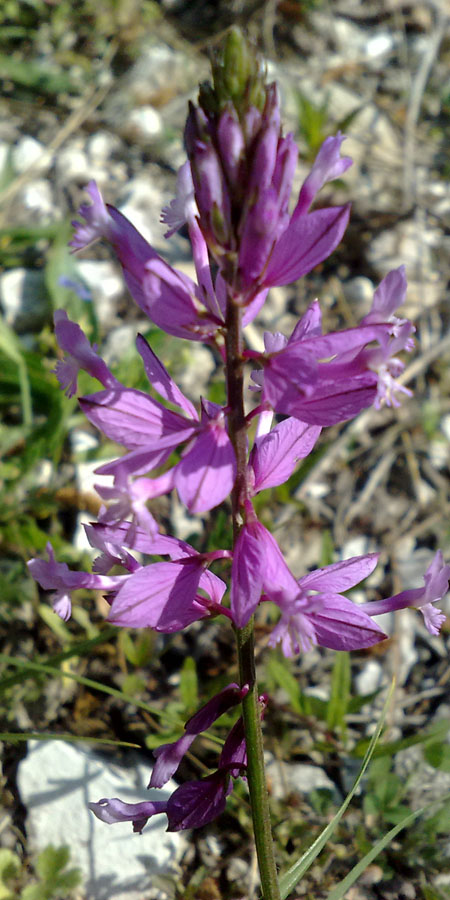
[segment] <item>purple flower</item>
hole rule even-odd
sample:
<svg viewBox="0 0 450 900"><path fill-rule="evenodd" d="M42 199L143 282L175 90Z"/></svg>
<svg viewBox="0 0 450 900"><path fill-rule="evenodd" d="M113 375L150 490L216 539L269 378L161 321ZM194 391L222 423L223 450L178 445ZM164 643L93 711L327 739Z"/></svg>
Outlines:
<svg viewBox="0 0 450 900"><path fill-rule="evenodd" d="M403 591L389 598L365 603L358 607L372 616L409 607L416 607L421 611L424 617L426 627L431 634L437 635L446 618L444 614L432 605L441 600L449 590L450 570L450 565L444 563L442 552L439 549L424 576L424 587Z"/></svg>
<svg viewBox="0 0 450 900"><path fill-rule="evenodd" d="M86 370L90 375L98 380L106 387L115 387L118 383L106 365L89 343L81 328L69 320L64 310L57 310L54 314L55 333L57 341L60 347L66 354L63 360L58 361L54 370L61 387L70 398L77 392L77 379L80 369Z"/></svg>
<svg viewBox="0 0 450 900"><path fill-rule="evenodd" d="M116 798L110 799L104 798L96 803L89 803L89 807L100 820L108 824L132 821L134 831L141 832L150 817L164 811L168 819L168 831L176 831L204 826L224 811L227 797L234 787L231 777L236 778L243 773L247 765L247 759L243 720L239 718L228 735L221 753L217 770L199 781L186 782L174 791L167 801L153 801L129 804ZM186 732L176 743L164 745L156 750L157 761L152 774L149 787L159 787L166 783L177 768L182 757L198 733L208 728L217 718L234 705L240 702L248 691L248 686L240 688L235 684L230 684L210 700L186 724ZM268 699L264 695L259 698L262 716Z"/></svg>
<svg viewBox="0 0 450 900"><path fill-rule="evenodd" d="M394 355L402 350L411 351L413 326L406 320L392 320L392 309L396 307L391 295L395 290L397 301L401 302L403 295L398 286L404 282L404 272L393 271L381 284L375 295L372 311L358 327L322 336L320 310L316 300L295 328L289 339L280 334L265 336L266 355L260 359L265 371L252 373L257 386L262 388L262 401L277 412L292 416L312 425L325 426L345 421L373 403L377 409L382 404L397 405L396 392L411 393L395 381L405 365ZM381 311L386 311L386 321L381 320Z"/></svg>
<svg viewBox="0 0 450 900"><path fill-rule="evenodd" d="M212 821L224 811L227 797L233 789L233 784L230 777L226 771L219 770L198 781L185 782L170 797L167 805L168 831L172 832L205 825Z"/></svg>
<svg viewBox="0 0 450 900"><path fill-rule="evenodd" d="M71 614L71 592L82 588L109 591L113 591L122 585L127 576L107 576L82 572L71 571L67 564L56 562L52 546L49 542L46 548L48 556L48 561L35 558L30 560L27 564L32 577L39 583L44 590L55 591L52 603L55 612L63 619L67 621Z"/></svg>
<svg viewBox="0 0 450 900"><path fill-rule="evenodd" d="M309 649L316 644L336 650L351 650L367 648L385 638L385 634L363 609L339 593L356 585L373 571L378 559L377 553L361 557L355 557L312 572L298 579L295 597L290 591L285 595L275 589L275 594L269 589L266 593L268 599L274 599L281 610L281 618L275 627L269 640L269 647L281 643L283 654L288 657Z"/></svg>
<svg viewBox="0 0 450 900"><path fill-rule="evenodd" d="M110 242L122 266L125 280L133 299L155 324L170 334L192 340L208 340L214 336L219 326L223 324L216 302L209 296L212 289L208 280L208 289L205 294L205 273L199 287L187 276L167 264L126 218L116 208L105 204L95 182L90 182L86 189L94 203L90 206L82 204L79 213L85 224L74 220L75 232L71 245L74 250L81 250L93 241L102 238ZM177 209L172 215L176 221Z"/></svg>
<svg viewBox="0 0 450 900"><path fill-rule="evenodd" d="M97 802L90 802L88 806L98 819L107 824L113 824L131 821L133 824L133 832L141 833L149 818L157 814L167 812L168 801L145 801L133 804L124 802L117 798L103 798Z"/></svg>
<svg viewBox="0 0 450 900"><path fill-rule="evenodd" d="M142 336L138 335L137 344L149 381L164 400L178 407L179 412L173 412L142 391L127 388L114 378L105 363L91 348L81 329L62 314L56 313L58 336L69 355L71 371L84 368L105 385L106 390L82 397L79 402L88 419L111 439L126 446L133 453L99 470L101 474L115 474L114 488L98 488L104 499L116 499L115 516L131 514L142 524L145 520L150 531L155 532L156 527L145 506L146 499L165 493L176 487L181 499L191 512L203 512L222 502L231 491L235 479L236 465L234 451L227 432L224 412L220 406L203 400L201 422L193 405L182 393ZM190 441L181 459L170 475L166 474L153 481L143 479L133 486L129 479L130 474L141 474L163 463L174 449L186 441ZM59 363L60 369L58 373L63 385L71 384L71 394L76 388L76 375L65 377L65 363ZM107 521L113 515L106 513Z"/></svg>

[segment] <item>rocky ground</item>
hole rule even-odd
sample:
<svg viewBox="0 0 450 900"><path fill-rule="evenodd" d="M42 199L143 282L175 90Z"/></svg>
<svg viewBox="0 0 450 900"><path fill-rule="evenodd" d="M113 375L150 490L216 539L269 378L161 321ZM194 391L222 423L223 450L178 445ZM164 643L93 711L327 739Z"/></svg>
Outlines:
<svg viewBox="0 0 450 900"><path fill-rule="evenodd" d="M52 306L73 303L73 290L58 283L61 275L83 285L92 302L89 313L109 362L128 366L136 329L147 327L126 292L119 267L106 248L97 245L75 259L66 251L70 220L83 198L84 185L95 177L107 201L119 207L164 257L187 272L192 270L188 242L181 234L166 242L159 211L173 196L176 170L184 160L182 134L188 100L195 97L198 80L208 77L208 53L232 21L242 24L267 61L268 74L280 85L286 129L294 131L301 148L299 186L323 138L341 128L347 136L345 151L355 162L342 181L327 187L322 202L353 201L351 224L340 247L327 262L290 288L273 290L257 324L248 329L250 345L260 347L262 328L288 332L312 298L320 298L327 329L354 324L369 308L374 287L390 269L405 263L409 286L405 314L416 323L416 350L405 371L403 382L415 392L400 408L365 412L354 422L328 430L311 465L302 467L287 495L273 491L262 514L273 529L293 570L300 574L336 551L344 557L379 549L381 565L369 584L373 597L415 585L439 546L450 560L449 512L450 352L448 293L450 203L448 141L450 134L449 25L444 2L404 3L399 0L344 0L336 2L171 2L113 9L105 2L95 18L88 3L83 17L65 22L49 4L36 5L37 19L23 23L15 7L5 14L0 69L5 85L0 110L0 302L7 331L0 333L0 354L11 361L10 333L15 332L26 351L55 353L50 334ZM449 790L449 764L435 766L410 739L437 726L445 748L445 722L450 722L448 687L448 626L439 638L430 637L417 614L404 612L384 624L392 639L375 652L354 655L350 666L354 696L374 695L373 702L346 709L346 733L315 717L316 708L297 707L274 673L267 675L266 625L260 622L258 655L263 677L270 682L275 700L266 724L272 789L283 866L298 855L307 836L326 825L328 811L319 804L321 788L337 803L350 784L354 766L350 751L373 731L391 677L396 676L395 702L388 717L388 739L399 752L381 778L409 784L408 803L415 808ZM68 680L36 689L6 686L3 731L54 731L131 740L144 746L150 723L131 710ZM190 896L206 900L254 895L254 861L245 836L245 813L239 804L205 833L200 832L174 852L178 867L175 881L137 886L136 900ZM56 469L50 453L27 470L27 489L44 495L44 512L35 511L40 531L53 530L73 548L73 561L85 551L79 529L96 508L92 473L102 452L95 437L73 413L64 425L69 436ZM386 862L375 864L345 896L350 900L403 898L435 900L448 896L450 845L437 830L438 853L431 857L411 834L401 835ZM157 665L145 674L143 698L156 705L166 702L163 683L175 697L184 658L194 657L200 678L222 676L234 651L219 628L205 640L195 628L156 650ZM347 870L346 845L353 863L368 848L353 836L377 821L378 836L395 821L373 803L352 813L321 868L314 868L293 896L323 897ZM38 613L30 588L21 607L0 623L5 652L24 658L47 658L67 645ZM15 776L24 746L5 744L3 832L6 846L28 861L37 846L27 847L27 789ZM173 339L161 339L157 350L193 401L217 379L216 362L205 348L180 352ZM2 471L5 508L28 509L16 477L24 445L11 434L16 422L6 379L1 383L6 467ZM329 697L333 655L315 649L290 669L304 693L320 701ZM23 559L34 551L31 531L21 544L7 514L4 518L2 575L7 598L16 579L23 585ZM128 671L125 650L105 643L97 657L85 657L80 674L121 686ZM171 533L187 538L203 530L172 501L160 510ZM94 900L121 896L113 883L76 895ZM208 533L221 526L215 518L205 526ZM379 804L374 777L367 787Z"/></svg>

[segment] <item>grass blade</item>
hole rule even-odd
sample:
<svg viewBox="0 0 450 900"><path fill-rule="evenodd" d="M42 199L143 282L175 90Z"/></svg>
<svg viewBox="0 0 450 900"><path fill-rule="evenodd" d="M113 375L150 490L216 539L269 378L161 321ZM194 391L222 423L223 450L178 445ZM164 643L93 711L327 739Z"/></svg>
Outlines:
<svg viewBox="0 0 450 900"><path fill-rule="evenodd" d="M341 819L355 794L369 764L378 741L383 727L394 690L395 682L393 681L389 690L388 695L375 732L371 740L358 775L352 788L338 811L331 821L308 849L280 879L280 895L283 900L293 891L300 879L310 867L325 845Z"/></svg>

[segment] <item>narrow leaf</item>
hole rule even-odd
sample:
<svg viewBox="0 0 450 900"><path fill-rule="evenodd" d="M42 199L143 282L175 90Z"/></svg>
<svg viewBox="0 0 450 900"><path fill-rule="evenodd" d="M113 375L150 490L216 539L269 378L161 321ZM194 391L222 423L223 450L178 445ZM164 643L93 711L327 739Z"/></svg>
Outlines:
<svg viewBox="0 0 450 900"><path fill-rule="evenodd" d="M366 869L386 846L394 839L399 832L410 825L420 816L432 808L441 805L446 802L450 801L450 793L444 797L434 801L403 817L401 821L386 833L357 864L349 873L327 896L327 900L341 900L349 889Z"/></svg>
<svg viewBox="0 0 450 900"><path fill-rule="evenodd" d="M328 825L308 849L280 879L280 894L281 900L285 900L314 861L321 851L339 823L357 790L372 757L375 748L379 740L392 697L395 685L393 680L387 698L377 726L366 753L359 773L351 790L336 814Z"/></svg>

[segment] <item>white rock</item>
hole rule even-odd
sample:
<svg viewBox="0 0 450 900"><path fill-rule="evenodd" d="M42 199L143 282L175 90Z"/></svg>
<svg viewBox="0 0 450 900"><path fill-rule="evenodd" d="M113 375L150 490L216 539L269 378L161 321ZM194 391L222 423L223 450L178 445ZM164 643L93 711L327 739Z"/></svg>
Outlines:
<svg viewBox="0 0 450 900"><path fill-rule="evenodd" d="M368 660L364 667L355 677L355 686L358 694L364 696L373 692L381 686L383 678L383 669L379 662L375 660Z"/></svg>
<svg viewBox="0 0 450 900"><path fill-rule="evenodd" d="M13 149L12 156L14 169L19 174L25 171L31 166L37 163L43 157L39 166L40 171L48 168L49 158L45 156L45 146L32 137L27 135L22 137Z"/></svg>
<svg viewBox="0 0 450 900"><path fill-rule="evenodd" d="M3 178L8 169L11 156L11 146L7 141L0 140L0 178Z"/></svg>
<svg viewBox="0 0 450 900"><path fill-rule="evenodd" d="M441 428L445 436L448 440L450 443L450 415L445 415L442 419L441 424Z"/></svg>
<svg viewBox="0 0 450 900"><path fill-rule="evenodd" d="M65 183L74 180L86 180L86 183L90 181L93 175L91 166L83 145L80 141L76 140L71 142L59 151L56 157L56 169L59 176Z"/></svg>
<svg viewBox="0 0 450 900"><path fill-rule="evenodd" d="M86 144L86 147L89 157L93 162L100 163L108 160L110 156L121 148L121 141L117 136L108 131L99 131L90 136Z"/></svg>
<svg viewBox="0 0 450 900"><path fill-rule="evenodd" d="M148 327L148 320L136 320L131 323L122 325L112 330L108 335L101 349L101 356L110 367L118 363L129 350L130 347L135 347L136 337L138 333L145 332Z"/></svg>
<svg viewBox="0 0 450 900"><path fill-rule="evenodd" d="M20 195L23 203L25 207L35 214L39 222L44 224L54 220L56 218L61 218L60 210L56 207L50 183L46 180L40 179L31 182L24 187Z"/></svg>
<svg viewBox="0 0 450 900"><path fill-rule="evenodd" d="M371 36L364 44L364 54L369 61L378 63L384 58L388 57L392 52L397 42L392 32L379 32Z"/></svg>
<svg viewBox="0 0 450 900"><path fill-rule="evenodd" d="M70 866L80 866L83 874L83 895L90 900L137 900L157 898L163 895L151 885L155 875L174 870L185 844L185 836L166 832L167 821L163 814L151 819L142 835L133 834L131 823L120 823L110 826L98 821L88 809L87 803L106 797L119 797L128 803L160 799L165 800L176 786L172 781L162 790L146 790L150 772L148 763L135 753L127 755L127 767L118 764L107 757L98 756L88 749L61 741L29 742L27 756L18 767L18 790L27 811L27 831L31 850L38 853L50 843L57 847L68 845L71 851Z"/></svg>
<svg viewBox="0 0 450 900"><path fill-rule="evenodd" d="M163 131L163 121L159 112L153 106L143 106L138 108L133 109L130 113L124 127L124 133L135 140L142 141L152 141L160 137Z"/></svg>
<svg viewBox="0 0 450 900"><path fill-rule="evenodd" d="M94 305L97 317L101 325L106 328L110 328L115 316L115 303L124 292L124 283L118 268L111 260L78 260L78 266L82 280L86 282L92 293L92 301Z"/></svg>
<svg viewBox="0 0 450 900"><path fill-rule="evenodd" d="M8 270L0 276L0 301L6 323L20 333L31 332L41 327L50 314L50 302L46 291L44 279L41 272L22 268Z"/></svg>
<svg viewBox="0 0 450 900"><path fill-rule="evenodd" d="M334 793L337 791L334 784L328 777L324 770L311 764L295 764L279 763L271 754L265 753L266 770L270 787L270 793L276 799L284 798L287 790L308 794L317 789L327 789Z"/></svg>

